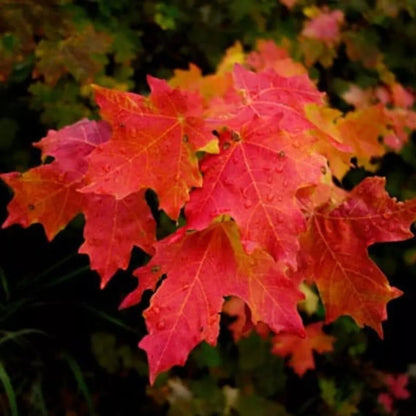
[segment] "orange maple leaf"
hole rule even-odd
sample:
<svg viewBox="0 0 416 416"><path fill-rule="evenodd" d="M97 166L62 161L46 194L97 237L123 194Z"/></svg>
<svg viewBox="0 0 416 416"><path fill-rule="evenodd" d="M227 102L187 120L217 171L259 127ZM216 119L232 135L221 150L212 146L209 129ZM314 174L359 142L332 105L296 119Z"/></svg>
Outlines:
<svg viewBox="0 0 416 416"><path fill-rule="evenodd" d="M308 267L303 272L306 276L310 274L317 285L326 310L326 322L332 322L340 316L348 313L360 326L369 325L382 336L381 322L386 318L386 302L401 295L401 291L390 286L384 274L368 256L367 247L377 242L399 241L413 237L409 227L416 217L416 199L405 202L397 202L384 191L385 179L376 177L366 179L350 192L346 198L334 208L327 204L316 211L310 218L308 230L301 238L301 252Z"/></svg>
<svg viewBox="0 0 416 416"><path fill-rule="evenodd" d="M282 333L276 335L273 339L272 352L280 356L285 357L290 356L288 363L293 369L298 376L303 376L308 369L315 369L315 362L313 354L313 350L320 354L334 350L333 349L333 345L336 339L335 337L325 334L322 329L323 324L322 322L318 322L305 326L306 337L302 338L298 337L294 334Z"/></svg>

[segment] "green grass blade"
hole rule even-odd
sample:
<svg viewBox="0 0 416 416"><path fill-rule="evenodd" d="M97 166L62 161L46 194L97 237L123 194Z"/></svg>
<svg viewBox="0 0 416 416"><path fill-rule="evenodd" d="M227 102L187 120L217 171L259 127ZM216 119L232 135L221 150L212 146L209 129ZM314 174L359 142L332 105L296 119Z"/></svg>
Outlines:
<svg viewBox="0 0 416 416"><path fill-rule="evenodd" d="M33 278L32 280L37 280L44 277L45 276L51 272L58 268L64 264L68 261L73 259L76 255L77 254L72 253L71 254L58 261L58 262L45 269L40 273Z"/></svg>
<svg viewBox="0 0 416 416"><path fill-rule="evenodd" d="M80 391L84 397L87 403L89 414L93 416L95 414L94 409L92 398L90 393L86 382L80 367L74 358L67 354L64 354L63 357L67 362L69 366L78 385Z"/></svg>
<svg viewBox="0 0 416 416"><path fill-rule="evenodd" d="M0 270L0 283L2 288L5 295L5 299L6 301L9 300L10 296L9 288L7 279L5 275L4 271L1 267Z"/></svg>
<svg viewBox="0 0 416 416"><path fill-rule="evenodd" d="M137 332L135 330L120 320L104 312L91 307L91 306L84 304L83 307L94 315L123 329L133 333Z"/></svg>
<svg viewBox="0 0 416 416"><path fill-rule="evenodd" d="M90 266L84 266L62 276L50 282L45 284L45 287L52 287L60 284L74 277L75 277L84 272L90 270Z"/></svg>
<svg viewBox="0 0 416 416"><path fill-rule="evenodd" d="M20 329L22 330L14 331L0 331L4 334L0 339L0 346L5 343L9 341L14 341L18 343L19 343L19 338L20 338L26 335L33 334L40 334L45 335L47 334L43 331L35 329Z"/></svg>
<svg viewBox="0 0 416 416"><path fill-rule="evenodd" d="M2 362L0 362L0 381L1 381L3 385L8 399L11 412L11 416L18 416L18 412L17 405L16 396L10 379Z"/></svg>
<svg viewBox="0 0 416 416"><path fill-rule="evenodd" d="M48 416L48 412L46 406L44 397L42 389L42 383L41 379L39 379L33 384L32 391L32 402L38 412L39 416Z"/></svg>

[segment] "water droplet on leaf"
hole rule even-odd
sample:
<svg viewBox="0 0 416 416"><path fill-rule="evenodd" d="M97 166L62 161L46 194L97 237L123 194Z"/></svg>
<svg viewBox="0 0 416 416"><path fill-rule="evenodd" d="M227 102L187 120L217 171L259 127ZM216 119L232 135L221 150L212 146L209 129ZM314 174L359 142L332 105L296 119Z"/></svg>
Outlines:
<svg viewBox="0 0 416 416"><path fill-rule="evenodd" d="M244 202L244 207L248 209L252 207L253 206L253 202L249 199L246 199Z"/></svg>
<svg viewBox="0 0 416 416"><path fill-rule="evenodd" d="M389 219L392 217L392 213L390 212L384 212L382 215L384 219L388 220Z"/></svg>

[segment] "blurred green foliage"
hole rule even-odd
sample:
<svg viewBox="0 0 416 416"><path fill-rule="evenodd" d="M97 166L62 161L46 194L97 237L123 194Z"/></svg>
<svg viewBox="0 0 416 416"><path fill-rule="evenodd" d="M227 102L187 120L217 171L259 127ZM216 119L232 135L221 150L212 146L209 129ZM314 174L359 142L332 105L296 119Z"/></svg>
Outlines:
<svg viewBox="0 0 416 416"><path fill-rule="evenodd" d="M392 306L384 345L372 333L360 331L349 319L341 319L326 330L338 338L333 352L317 357L317 369L298 379L279 357L270 353L270 340L253 334L234 344L224 323L217 349L202 343L192 354L186 367L176 368L160 377L152 388L147 387L147 368L144 353L136 348L136 342L146 333L140 316L145 304L128 311L116 312L118 304L133 282L126 273L120 273L102 294L84 256L73 256L80 239L80 220L48 246L38 227L25 231L14 228L0 232L2 246L0 282L0 413L6 415L126 415L135 414L204 415L350 415L387 414L377 401L378 394L387 391L379 367L386 371L405 372L408 364L416 361L416 344L408 338L408 323L400 321L409 314L416 300L415 244L406 242L393 249L386 245L372 249L372 253L392 279L392 283L405 291L406 295ZM365 88L388 84L395 80L409 88L416 88L414 43L416 38L416 4L414 0L283 1L271 0L167 0L163 1L97 0L0 0L0 159L2 171L24 170L38 162L39 155L29 144L45 135L47 128L58 128L84 117L95 118L98 114L91 98L91 83L119 89L147 92L146 74L168 79L175 68L187 68L190 62L196 63L206 74L214 69L227 48L239 40L246 50L252 49L260 37L287 44L296 60L309 61L310 74L327 93L330 104L344 111L351 107L342 97L350 84ZM416 194L416 153L414 136L398 154L389 154L379 163L379 173L388 177L388 192L403 200ZM299 36L314 7L342 10L345 16L339 40L331 46ZM354 168L343 181L344 186L351 187L370 173ZM396 403L399 415L410 415L416 406L414 399ZM2 220L6 215L5 206L10 194L2 184ZM320 319L323 315L322 307L306 320ZM142 264L146 258L137 252L133 263ZM173 225L161 223L160 236ZM409 387L416 391L414 378Z"/></svg>

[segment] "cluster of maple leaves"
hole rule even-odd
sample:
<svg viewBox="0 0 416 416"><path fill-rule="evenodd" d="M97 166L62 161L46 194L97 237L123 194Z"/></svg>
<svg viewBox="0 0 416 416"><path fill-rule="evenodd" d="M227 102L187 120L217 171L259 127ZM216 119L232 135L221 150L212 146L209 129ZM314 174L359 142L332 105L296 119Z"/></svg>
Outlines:
<svg viewBox="0 0 416 416"><path fill-rule="evenodd" d="M382 335L381 323L386 317L386 303L402 293L390 285L382 272L368 256L367 247L377 242L397 241L412 237L409 227L416 217L416 199L399 203L384 190L385 180L379 177L368 177L349 193L336 186L331 177L341 178L350 169L352 157L356 157L360 165L368 165L371 158L387 151L379 136L395 135L395 118L381 104L369 105L344 115L328 106L302 65L293 61L285 49L263 40L255 52L245 55L238 45L229 51L215 74L206 76L194 65L187 71L178 71L170 83L148 76L150 95L144 96L95 86L95 96L103 121L82 120L58 131L52 131L35 146L41 150L44 163L22 174L15 172L2 174L1 178L13 189L14 197L8 207L9 215L3 226L41 223L50 240L76 215L82 212L85 218L84 241L78 252L89 255L91 267L99 273L103 288L117 270L127 268L133 246L138 246L152 256L149 264L134 271L139 286L121 304L126 307L140 302L143 292L149 289L155 291L144 314L148 333L139 344L148 354L151 383L160 372L185 362L190 351L203 340L214 346L219 333L220 318L225 296L237 297L247 305L246 327L262 322L274 333L283 333L275 342L274 351L287 356L294 335L309 340L305 352L309 361L312 349L330 350L331 338L325 338L324 345L312 342L314 337L325 337L320 323L305 328L296 306L304 297L298 286L303 282L316 285L325 308L327 324L342 315L350 315L359 326L368 325ZM184 215L187 224L161 240L156 240L156 224L145 198L148 188L157 194L160 209L174 220ZM296 370L301 375L308 366Z"/></svg>

